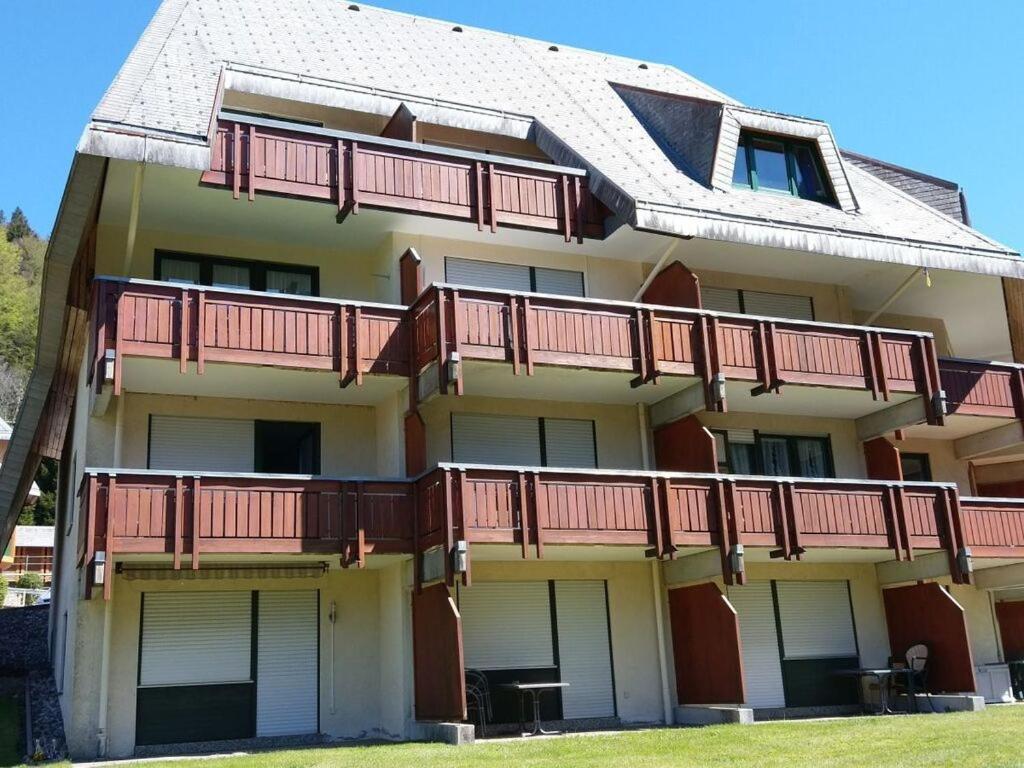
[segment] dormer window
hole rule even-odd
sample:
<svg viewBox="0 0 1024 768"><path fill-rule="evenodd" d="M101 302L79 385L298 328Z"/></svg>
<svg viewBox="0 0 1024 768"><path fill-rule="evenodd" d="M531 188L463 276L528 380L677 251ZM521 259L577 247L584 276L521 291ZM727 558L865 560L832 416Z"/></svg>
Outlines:
<svg viewBox="0 0 1024 768"><path fill-rule="evenodd" d="M733 185L760 191L766 191L792 195L804 199L833 203L833 197L826 182L819 153L814 143L746 132L742 132L739 139L733 174Z"/></svg>

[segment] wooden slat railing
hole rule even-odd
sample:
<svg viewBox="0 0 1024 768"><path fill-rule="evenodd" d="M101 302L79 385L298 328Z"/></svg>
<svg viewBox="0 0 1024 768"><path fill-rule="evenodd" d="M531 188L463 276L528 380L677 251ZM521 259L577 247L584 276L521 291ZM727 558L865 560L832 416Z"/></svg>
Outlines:
<svg viewBox="0 0 1024 768"><path fill-rule="evenodd" d="M198 568L201 555L296 553L338 554L344 564L363 564L368 553L412 552L414 491L409 481L307 478L251 475L185 474L130 470L122 472L87 471L81 491L81 519L80 562L89 562L98 550L113 554L163 553L173 555L175 567L180 567L182 555L190 555L192 568Z"/></svg>
<svg viewBox="0 0 1024 768"><path fill-rule="evenodd" d="M91 377L102 364L109 349L114 353L114 393L120 393L122 360L126 355L179 360L181 373L187 371L190 360L196 362L196 370L203 374L206 362L227 362L338 372L340 384L361 383L363 373L409 375L409 346L405 307L365 304L186 286L155 282L97 278Z"/></svg>
<svg viewBox="0 0 1024 768"><path fill-rule="evenodd" d="M1013 499L972 497L961 499L965 543L976 557L1020 557L1024 548L1024 499Z"/></svg>
<svg viewBox="0 0 1024 768"><path fill-rule="evenodd" d="M1024 419L1024 374L1020 365L942 358L938 362L941 381L945 394L948 412L952 414Z"/></svg>
<svg viewBox="0 0 1024 768"><path fill-rule="evenodd" d="M662 375L697 376L707 387L718 372L728 379L754 382L757 395L791 384L858 389L870 392L877 400L888 400L893 393L923 395L932 423L941 423L942 411L931 412L939 385L938 366L931 334L706 312L700 310L434 284L423 293L413 308L417 371L434 360L446 360L451 352L459 352L460 358L509 362L515 372L533 373L536 364L632 372L635 384L650 382Z"/></svg>
<svg viewBox="0 0 1024 768"><path fill-rule="evenodd" d="M358 213L361 205L433 215L474 222L479 229L509 226L557 232L566 240L604 237L603 222L610 212L590 194L583 170L505 157L443 148L372 136L309 127L300 129L285 122L253 117L238 119L232 116L219 119L213 142L210 169L202 174L203 183L231 187L236 199L245 193L251 201L257 191L335 202L340 211Z"/></svg>
<svg viewBox="0 0 1024 768"><path fill-rule="evenodd" d="M528 468L444 464L408 481L126 470L87 470L79 493L80 521L79 564L89 564L95 555L169 554L175 567L198 568L202 557L223 554L311 553L338 556L344 565L361 565L372 553L421 553L438 546L449 552L458 540L481 544L506 544L520 547L523 557L543 557L546 545L630 545L643 547L649 556L665 557L682 547L718 547L727 579L731 577L728 553L737 545L772 549L772 556L791 561L816 548L889 550L895 560L912 559L919 551L946 551L954 579L965 580L957 557L967 548L976 557L1020 557L1024 552L1024 499L961 498L950 484L734 476L730 475Z"/></svg>

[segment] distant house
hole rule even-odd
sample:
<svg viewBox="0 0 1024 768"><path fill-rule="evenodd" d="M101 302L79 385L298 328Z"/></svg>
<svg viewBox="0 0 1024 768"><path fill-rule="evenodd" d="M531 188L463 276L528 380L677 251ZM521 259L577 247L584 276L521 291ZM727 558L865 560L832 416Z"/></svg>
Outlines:
<svg viewBox="0 0 1024 768"><path fill-rule="evenodd" d="M45 583L49 583L52 572L54 548L54 526L18 525L0 561L0 573L11 582L26 572L39 573Z"/></svg>
<svg viewBox="0 0 1024 768"><path fill-rule="evenodd" d="M13 432L11 425L6 421L0 417L0 466L2 466ZM37 484L33 481L30 486L24 504L32 504L41 496L41 492Z"/></svg>
<svg viewBox="0 0 1024 768"><path fill-rule="evenodd" d="M377 9L351 0L165 0L86 125L77 147L45 146L72 161L43 272L37 364L0 475L0 541L11 535L41 457L59 459L50 658L73 757L122 757L180 742L293 737L409 739L518 721L516 681L563 685L542 698L543 717L582 726L744 719L856 710L859 684L843 672L883 666L922 642L932 649L926 680L938 710L1006 697L1009 660L1024 650L1024 259L971 226L958 184L841 150L841 125L747 106L674 67ZM918 138L970 155L955 126L920 123ZM866 106L860 120L885 120Z"/></svg>

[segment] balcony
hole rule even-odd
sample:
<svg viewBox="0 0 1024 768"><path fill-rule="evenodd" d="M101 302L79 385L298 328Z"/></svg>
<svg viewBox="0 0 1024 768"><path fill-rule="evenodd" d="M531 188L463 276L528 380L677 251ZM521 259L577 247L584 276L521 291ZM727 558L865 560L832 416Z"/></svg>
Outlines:
<svg viewBox="0 0 1024 768"><path fill-rule="evenodd" d="M359 213L361 206L461 220L475 224L479 230L512 227L559 233L567 241L604 237L604 220L610 212L590 194L584 170L488 154L471 152L349 132L303 127L299 131L293 123L246 116L243 120L224 114L218 122L212 147L210 168L201 177L203 184L230 188L237 200L244 192L250 201L260 192L335 203L340 217Z"/></svg>
<svg viewBox="0 0 1024 768"><path fill-rule="evenodd" d="M960 499L953 485L844 479L828 480L606 470L569 470L442 464L416 478L400 480L88 469L79 492L81 537L78 552L80 566L92 563L97 552L124 559L142 555L166 555L178 569L187 555L189 569L226 555L306 554L338 557L344 566L366 565L368 555L449 552L460 539L475 545L503 545L518 558L545 557L546 548L579 545L625 547L624 556L671 557L684 551L719 550L724 576L731 580L730 554L742 544L752 558L813 559L820 550L833 550L827 557L875 562L910 559L927 552L947 552L953 576L963 579L957 556L969 548L977 558L1020 557L1024 547L1024 500Z"/></svg>
<svg viewBox="0 0 1024 768"><path fill-rule="evenodd" d="M686 404L693 411L704 407L724 411L733 401L742 410L763 410L854 418L921 396L926 420L940 424L943 413L938 407L939 375L931 334L923 333L709 312L692 309L536 294L523 294L440 284L429 288L411 308L416 372L457 352L462 365L451 382L442 365L440 389L500 396L529 396L530 383L512 383L493 367L501 363L504 373L537 375L545 381L534 386L538 396L549 396L560 384L569 395L592 382L564 375L567 368L607 372L611 384L597 396L610 396L613 389L626 398L626 385L663 384L632 397L650 403L699 384ZM833 390L825 398L814 392L822 388ZM544 368L562 373L543 375Z"/></svg>
<svg viewBox="0 0 1024 768"><path fill-rule="evenodd" d="M99 392L108 379L114 395L120 395L126 378L140 391L210 395L230 397L265 396L267 391L289 391L294 399L318 401L337 396L337 388L364 384L364 375L374 381L362 395L371 402L382 390L398 391L410 371L405 307L171 284L140 280L99 278L94 281L94 331L91 341L89 378ZM271 369L320 371L318 380L273 375ZM258 366L239 379L236 365ZM183 375L195 371L199 380Z"/></svg>

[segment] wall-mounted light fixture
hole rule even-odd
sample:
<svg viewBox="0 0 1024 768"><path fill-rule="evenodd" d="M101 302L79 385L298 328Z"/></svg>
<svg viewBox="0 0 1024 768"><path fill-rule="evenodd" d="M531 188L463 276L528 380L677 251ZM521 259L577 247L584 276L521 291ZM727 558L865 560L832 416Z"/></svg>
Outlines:
<svg viewBox="0 0 1024 768"><path fill-rule="evenodd" d="M104 584L106 573L106 553L103 551L99 551L95 553L93 562L94 566L93 576L93 580L96 585L100 585Z"/></svg>
<svg viewBox="0 0 1024 768"><path fill-rule="evenodd" d="M465 573L468 565L468 543L464 540L460 540L456 542L452 552L452 568L455 573Z"/></svg>
<svg viewBox="0 0 1024 768"><path fill-rule="evenodd" d="M744 548L743 544L737 544L732 547L729 556L729 562L732 573L737 574L743 573L745 569L744 554Z"/></svg>

